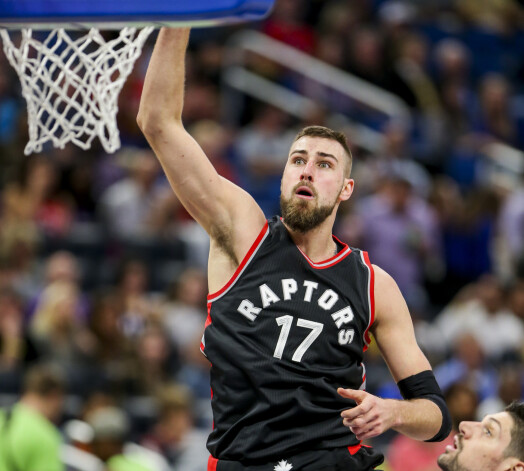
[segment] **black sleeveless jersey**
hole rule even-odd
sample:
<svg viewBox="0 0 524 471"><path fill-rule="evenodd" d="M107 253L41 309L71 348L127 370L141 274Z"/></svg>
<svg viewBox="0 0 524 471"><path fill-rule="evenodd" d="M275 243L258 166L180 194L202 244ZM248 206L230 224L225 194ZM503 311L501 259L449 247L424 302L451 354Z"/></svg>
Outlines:
<svg viewBox="0 0 524 471"><path fill-rule="evenodd" d="M373 293L374 274L366 252L351 248L334 238L339 250L335 256L323 262L314 263L295 245L280 218L274 216L265 226L229 282L219 291L208 296L208 315L201 348L211 363L211 380L214 426L208 440L208 449L215 458L246 463L279 459L301 451L359 445L358 439L343 425L340 412L354 405L353 401L342 398L337 392L338 387L364 390L366 377L362 357L369 340L368 332L374 318Z"/></svg>

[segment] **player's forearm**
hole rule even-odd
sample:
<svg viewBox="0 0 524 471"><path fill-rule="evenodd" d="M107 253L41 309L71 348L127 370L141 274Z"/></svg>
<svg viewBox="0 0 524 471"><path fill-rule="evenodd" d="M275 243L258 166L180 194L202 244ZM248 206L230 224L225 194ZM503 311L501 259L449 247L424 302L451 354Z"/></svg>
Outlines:
<svg viewBox="0 0 524 471"><path fill-rule="evenodd" d="M392 428L398 432L417 440L428 440L434 437L439 431L442 424L442 414L438 406L434 403L425 399L415 399L411 400L387 400L388 404L391 409L394 419Z"/></svg>
<svg viewBox="0 0 524 471"><path fill-rule="evenodd" d="M184 97L185 67L185 57L189 36L190 28L181 28L175 29L161 28L149 65L144 84L137 121L140 127L145 133L152 132L157 128L167 123L174 122L181 122Z"/></svg>

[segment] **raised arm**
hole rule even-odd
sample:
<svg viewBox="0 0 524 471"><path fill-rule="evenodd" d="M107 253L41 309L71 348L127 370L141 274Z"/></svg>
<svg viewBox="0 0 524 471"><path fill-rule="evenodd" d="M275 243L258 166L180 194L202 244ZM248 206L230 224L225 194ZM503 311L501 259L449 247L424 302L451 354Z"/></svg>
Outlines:
<svg viewBox="0 0 524 471"><path fill-rule="evenodd" d="M190 213L219 245L227 243L229 247L222 247L234 260L242 257L256 237L264 224L265 218L261 210L250 195L218 174L198 144L185 130L182 123L182 113L184 98L185 68L185 57L189 36L189 28L169 29L163 28L160 32L153 52L146 76L137 121L140 127L158 158L178 199Z"/></svg>
<svg viewBox="0 0 524 471"><path fill-rule="evenodd" d="M432 372L430 364L417 344L410 314L403 297L395 281L384 271L374 265L375 277L375 309L376 319L372 329L375 339L393 377L406 400L402 401L382 399L362 391L339 389L340 395L357 401L357 407L343 412L344 423L361 439L369 438L380 434L390 428L418 440L442 440L449 434L450 426L448 411Z"/></svg>

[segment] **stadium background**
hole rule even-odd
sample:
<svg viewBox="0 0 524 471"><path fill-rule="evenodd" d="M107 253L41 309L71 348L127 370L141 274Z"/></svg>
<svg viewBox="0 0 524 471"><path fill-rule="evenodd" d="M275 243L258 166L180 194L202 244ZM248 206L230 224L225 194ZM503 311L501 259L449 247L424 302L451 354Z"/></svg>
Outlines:
<svg viewBox="0 0 524 471"><path fill-rule="evenodd" d="M518 2L510 0L344 1L278 0L271 17L259 23L193 31L188 58L184 123L221 173L253 194L268 216L278 212L280 175L292 136L306 124L323 124L347 130L354 154L355 195L340 211L334 233L349 244L368 250L372 261L387 270L397 281L411 309L419 343L429 357L456 421L481 416L523 396L524 310L524 14ZM151 36L120 96L118 121L123 148L111 156L96 145L89 152L70 146L25 157L23 151L27 138L26 108L15 72L0 52L0 406L13 402L18 396L23 375L29 365L43 361L57 363L68 378L68 396L61 428L69 442L73 428L65 426L72 419L87 419L99 407L112 405L129 420L127 439L154 448L180 469L180 439L191 436L198 449L211 425L207 363L198 350L205 319L207 237L175 199L135 121L146 68L154 42ZM443 446L420 444L390 433L372 442L387 454L390 470L422 471ZM304 74L292 59L286 67L273 58L287 48L272 47L255 54L247 43L264 41L259 35L245 36L246 31L262 34L311 56L332 67L328 70L314 65ZM368 391L387 397L399 396L377 351L371 348L367 357ZM154 431L166 404L191 413L192 423L181 421L179 437L164 437L169 444L161 447ZM349 92L334 86L335 69L351 74ZM394 111L369 103L366 97L383 95ZM406 452L414 457L410 464L401 461Z"/></svg>

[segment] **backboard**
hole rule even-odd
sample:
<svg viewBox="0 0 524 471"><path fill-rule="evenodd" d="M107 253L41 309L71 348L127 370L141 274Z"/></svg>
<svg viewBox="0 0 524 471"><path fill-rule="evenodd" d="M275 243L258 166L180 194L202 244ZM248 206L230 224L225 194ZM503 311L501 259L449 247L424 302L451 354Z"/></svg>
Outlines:
<svg viewBox="0 0 524 471"><path fill-rule="evenodd" d="M0 0L0 28L19 29L26 27L48 30L60 27L67 29L89 28L94 26L100 29L119 29L125 26L141 27L146 26L170 26L187 25L203 27L242 21L254 21L267 15L275 0Z"/></svg>

